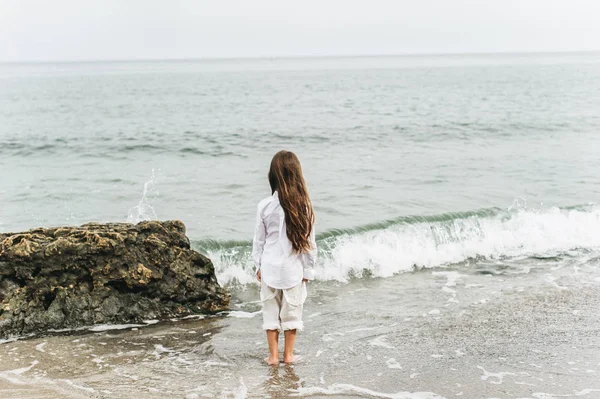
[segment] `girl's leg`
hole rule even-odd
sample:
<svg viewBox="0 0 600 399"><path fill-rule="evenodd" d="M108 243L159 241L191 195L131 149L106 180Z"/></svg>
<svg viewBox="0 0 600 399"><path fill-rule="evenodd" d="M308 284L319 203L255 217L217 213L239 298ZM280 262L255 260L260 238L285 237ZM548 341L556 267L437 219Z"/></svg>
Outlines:
<svg viewBox="0 0 600 399"><path fill-rule="evenodd" d="M281 326L284 331L285 344L284 345L284 357L283 362L289 364L295 362L300 359L293 354L297 330L302 330L303 326L302 317L304 297L303 297L304 283L298 286L286 291L283 296L280 316L281 322Z"/></svg>
<svg viewBox="0 0 600 399"><path fill-rule="evenodd" d="M270 365L279 365L278 341L279 335L279 330L266 330L267 338L269 349L269 357L265 361Z"/></svg>
<svg viewBox="0 0 600 399"><path fill-rule="evenodd" d="M281 304L281 291L272 289L268 287L263 283L261 290L261 299L263 307L263 328L266 332L267 339L269 350L269 356L263 360L269 365L279 365L278 343L280 324L279 315Z"/></svg>
<svg viewBox="0 0 600 399"><path fill-rule="evenodd" d="M296 329L291 330L285 330L284 333L285 342L284 347L284 357L283 359L284 363L293 363L295 359L293 353L295 343L296 335Z"/></svg>

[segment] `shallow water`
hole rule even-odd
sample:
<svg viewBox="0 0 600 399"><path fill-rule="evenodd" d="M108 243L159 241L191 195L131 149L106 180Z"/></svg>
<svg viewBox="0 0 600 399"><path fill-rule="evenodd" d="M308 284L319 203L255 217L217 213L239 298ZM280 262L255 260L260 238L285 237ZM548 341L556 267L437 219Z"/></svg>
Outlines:
<svg viewBox="0 0 600 399"><path fill-rule="evenodd" d="M384 279L355 279L346 284L314 283L305 313L306 329L298 338L298 351L303 360L295 366L266 367L261 363L266 352L255 288L234 292L232 313L198 320L176 320L140 327L33 338L0 344L0 388L8 398L18 397L25 392L37 392L40 398L50 398L61 392L64 397L125 398L135 394L145 398L258 397L282 398L303 396L316 397L447 398L461 396L469 398L551 398L579 396L593 398L599 396L600 345L597 302L600 298L600 253L586 253L587 263L573 259L559 263L552 259L535 262L528 260L481 264L474 269L463 265L446 269L425 270Z"/></svg>

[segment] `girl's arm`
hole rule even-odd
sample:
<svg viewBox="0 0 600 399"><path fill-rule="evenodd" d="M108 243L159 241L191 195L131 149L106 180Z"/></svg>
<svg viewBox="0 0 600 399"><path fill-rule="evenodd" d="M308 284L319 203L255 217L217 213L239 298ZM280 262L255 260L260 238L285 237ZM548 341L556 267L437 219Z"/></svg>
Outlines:
<svg viewBox="0 0 600 399"><path fill-rule="evenodd" d="M260 203L257 212L253 243L252 257L255 264L256 269L256 273L260 273L261 260L266 238L266 227L262 219Z"/></svg>
<svg viewBox="0 0 600 399"><path fill-rule="evenodd" d="M316 262L318 251L314 227L311 233L311 250L306 253L306 260L304 263L303 278L306 280L313 280L315 276L314 266Z"/></svg>

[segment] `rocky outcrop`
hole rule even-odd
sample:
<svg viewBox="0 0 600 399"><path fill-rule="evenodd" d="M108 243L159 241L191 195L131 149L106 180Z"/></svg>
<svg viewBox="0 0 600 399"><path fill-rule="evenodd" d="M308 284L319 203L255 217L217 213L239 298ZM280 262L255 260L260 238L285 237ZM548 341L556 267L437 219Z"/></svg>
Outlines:
<svg viewBox="0 0 600 399"><path fill-rule="evenodd" d="M0 233L0 338L55 329L74 328L102 323L128 323L168 317L176 317L199 313L212 313L228 309L229 295L218 285L211 260L191 248L181 221L147 221L136 225L123 223L87 224L80 227L40 228L21 233Z"/></svg>

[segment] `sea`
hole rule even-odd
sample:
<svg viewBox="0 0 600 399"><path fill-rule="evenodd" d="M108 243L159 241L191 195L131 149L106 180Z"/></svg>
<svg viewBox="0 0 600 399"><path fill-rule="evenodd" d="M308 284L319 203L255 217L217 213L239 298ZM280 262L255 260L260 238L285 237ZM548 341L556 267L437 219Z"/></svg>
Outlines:
<svg viewBox="0 0 600 399"><path fill-rule="evenodd" d="M4 343L4 359L13 359L15 346L26 352L21 368L0 374L33 386L48 379L74 394L127 398L133 390L151 397L233 397L272 396L428 398L463 397L599 397L600 349L597 300L600 284L600 53L536 53L363 57L230 59L0 64L0 232L14 232L42 226L80 225L89 222L130 222L182 219L193 247L211 257L220 283L232 291L232 313L215 318L187 322L185 330L204 333L201 346L183 343L181 323L97 330L77 339L95 341L96 360L76 382L67 362L62 369L47 359L48 369L36 376L44 361L31 365L31 354L47 357L53 344L68 350L72 335ZM257 203L271 193L266 176L272 156L281 149L293 151L300 158L315 211L318 248L317 278L306 306L307 332L298 338L298 347L308 361L284 375L270 375L259 365L267 350L260 329L260 307L250 254ZM132 348L115 348L134 340L150 349L131 364L122 360ZM253 324L250 349L245 347L248 322ZM105 372L112 360L116 374L109 378ZM35 351L44 339L49 344L43 351ZM101 345L114 339L112 352Z"/></svg>

